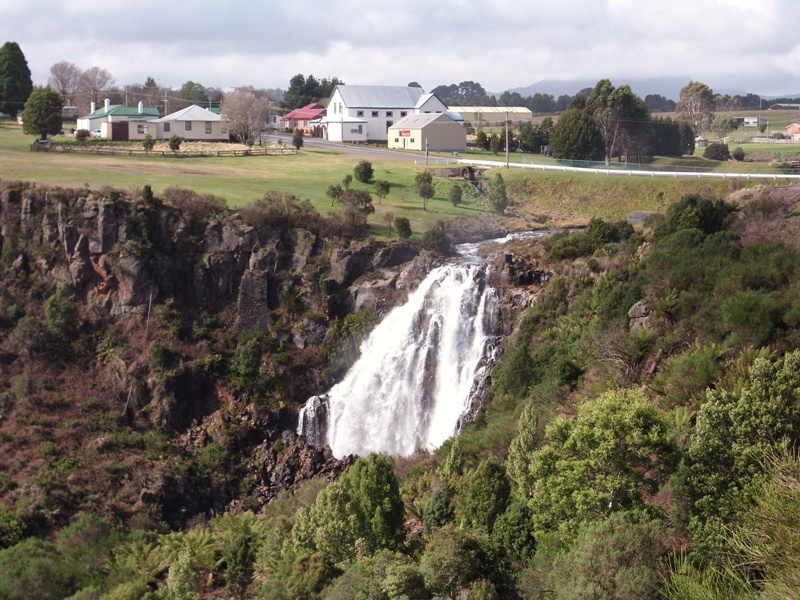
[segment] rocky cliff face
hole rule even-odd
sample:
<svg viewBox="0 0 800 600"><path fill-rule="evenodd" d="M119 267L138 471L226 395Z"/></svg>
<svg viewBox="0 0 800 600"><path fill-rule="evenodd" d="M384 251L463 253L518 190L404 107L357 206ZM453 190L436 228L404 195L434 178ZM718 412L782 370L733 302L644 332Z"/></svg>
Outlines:
<svg viewBox="0 0 800 600"><path fill-rule="evenodd" d="M16 420L42 419L41 398L53 396L73 418L58 421L74 424L75 432L64 436L64 448L86 447L74 460L97 474L98 497L113 490L120 504L114 511L153 512L153 506L169 523L179 523L199 512L224 509L231 500L238 507L256 508L305 479L323 474L333 478L353 460L336 461L325 449L315 450L285 431L293 426L293 409L287 398L299 402L328 385L320 350L331 319L367 308L382 314L396 304L429 267L429 258L417 259L417 248L407 243L332 242L311 231L285 222L250 224L240 215L218 211L207 218L157 201L147 201L112 191L63 190L0 181L0 400L13 379L35 371L53 394L40 394L35 403L16 393L16 406L0 409L0 427L11 427ZM105 479L102 456L124 430L139 437L151 428L170 433L173 446L189 461L211 443L240 457L235 475L250 482L246 503L233 495L239 484L204 495L187 478L176 475L168 462L154 464L140 456L125 459L131 470L121 483ZM81 349L75 350L63 341L46 349L32 338L12 313L40 321L38 327L25 323L38 336L45 328L45 300L63 286L68 303L77 308ZM257 391L237 383L234 364L244 364L238 333L263 334L253 374L261 383ZM22 480L36 472L36 460L23 458L13 437L0 444L0 463L7 451L16 455L12 477ZM228 332L185 334L182 323L195 323L199 314L213 316ZM106 425L84 425L86 395L98 394ZM80 381L67 393L60 380ZM32 453L38 444L20 431ZM166 509L176 503L184 508L175 513Z"/></svg>
<svg viewBox="0 0 800 600"><path fill-rule="evenodd" d="M288 300L301 303L298 308L322 310L327 317L340 316L363 307L386 309L385 291L396 287L396 277L387 274L415 258L418 249L407 243L382 244L349 242L342 245L330 244L311 231L266 225L258 229L245 223L239 215L218 215L207 222L200 222L185 212L161 203L143 203L81 191L47 190L23 185L3 191L0 197L0 250L16 262L16 268L36 270L54 284L68 286L74 297L86 301L113 315L144 314L151 303L173 302L183 306L199 305L211 307L236 300L238 308L238 324L241 329L267 330L267 314ZM380 274L367 284L351 285L364 275L380 270Z"/></svg>

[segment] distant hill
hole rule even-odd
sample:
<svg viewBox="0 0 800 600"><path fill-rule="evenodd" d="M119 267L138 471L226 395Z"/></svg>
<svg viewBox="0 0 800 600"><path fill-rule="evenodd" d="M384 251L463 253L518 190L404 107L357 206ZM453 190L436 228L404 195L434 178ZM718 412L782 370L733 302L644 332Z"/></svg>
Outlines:
<svg viewBox="0 0 800 600"><path fill-rule="evenodd" d="M631 86L632 91L643 98L650 94L659 94L669 99L678 100L680 89L686 85L691 79L690 77L669 77L637 80L629 79L617 79L611 78L612 83L616 86L627 84ZM598 80L585 79L587 80L571 80L567 81L543 80L524 87L512 88L510 92L517 92L524 97L533 95L536 93L551 94L555 97L565 94L574 96L582 89L594 87Z"/></svg>

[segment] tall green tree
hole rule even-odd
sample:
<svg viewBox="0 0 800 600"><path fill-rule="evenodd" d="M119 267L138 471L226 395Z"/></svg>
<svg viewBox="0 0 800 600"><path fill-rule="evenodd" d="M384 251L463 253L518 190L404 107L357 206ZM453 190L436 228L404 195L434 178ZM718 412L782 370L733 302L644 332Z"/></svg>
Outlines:
<svg viewBox="0 0 800 600"><path fill-rule="evenodd" d="M510 444L507 462L507 469L510 479L515 484L518 495L527 499L532 495L534 482L529 467L531 455L535 452L540 441L539 424L536 408L533 402L529 402L523 409L518 426L518 435Z"/></svg>
<svg viewBox="0 0 800 600"><path fill-rule="evenodd" d="M702 82L692 81L681 89L679 101L676 107L678 115L691 125L696 136L707 130L713 121L715 106L714 91Z"/></svg>
<svg viewBox="0 0 800 600"><path fill-rule="evenodd" d="M60 94L48 88L42 88L31 93L26 103L23 113L23 132L32 135L36 135L43 140L49 135L57 135L62 128L62 118L61 111L63 103Z"/></svg>
<svg viewBox="0 0 800 600"><path fill-rule="evenodd" d="M27 61L18 44L8 41L0 49L0 112L16 117L17 111L23 110L25 104L34 89Z"/></svg>
<svg viewBox="0 0 800 600"><path fill-rule="evenodd" d="M607 78L599 81L586 101L586 111L592 115L603 141L604 149L604 157L606 164L616 155L619 143L624 133L630 138L637 129L636 124L643 125L649 118L648 111L642 100L632 92L630 86L625 85L615 88Z"/></svg>
<svg viewBox="0 0 800 600"><path fill-rule="evenodd" d="M728 116L717 116L713 121L709 127L709 130L717 134L720 140L726 137L730 133L738 129L738 125L735 118Z"/></svg>
<svg viewBox="0 0 800 600"><path fill-rule="evenodd" d="M581 107L572 107L561 115L557 123L553 128L550 140L551 149L555 158L575 160L596 160L603 156L604 143L603 139L592 116Z"/></svg>
<svg viewBox="0 0 800 600"><path fill-rule="evenodd" d="M503 214L507 206L508 201L505 183L501 174L498 172L493 181L491 182L488 197L488 201L493 211L499 214Z"/></svg>
<svg viewBox="0 0 800 600"><path fill-rule="evenodd" d="M182 85L180 90L179 97L193 103L205 103L208 99L205 87L201 84L189 80Z"/></svg>
<svg viewBox="0 0 800 600"><path fill-rule="evenodd" d="M504 512L509 502L511 487L507 476L505 467L492 459L486 459L481 462L478 467L470 476L465 491L462 512L465 522L485 532L490 533L498 516Z"/></svg>

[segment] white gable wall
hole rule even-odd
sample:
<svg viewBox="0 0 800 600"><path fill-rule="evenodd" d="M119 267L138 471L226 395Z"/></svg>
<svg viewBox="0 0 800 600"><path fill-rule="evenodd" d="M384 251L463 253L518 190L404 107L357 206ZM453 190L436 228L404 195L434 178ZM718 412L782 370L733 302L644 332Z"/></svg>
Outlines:
<svg viewBox="0 0 800 600"><path fill-rule="evenodd" d="M401 119L409 115L420 111L408 106L348 106L337 86L327 104L327 115L323 121L326 127L328 140L342 142L365 141L369 140L384 141L388 140L388 129ZM422 107L422 112L442 113L446 112L447 107L433 95ZM349 118L352 122L348 123Z"/></svg>

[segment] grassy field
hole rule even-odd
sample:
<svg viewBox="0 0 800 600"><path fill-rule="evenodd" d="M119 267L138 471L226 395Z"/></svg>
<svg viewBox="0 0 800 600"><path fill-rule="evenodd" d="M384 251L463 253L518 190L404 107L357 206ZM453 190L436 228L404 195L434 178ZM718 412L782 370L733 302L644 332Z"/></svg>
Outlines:
<svg viewBox="0 0 800 600"><path fill-rule="evenodd" d="M352 173L358 159L326 150L306 148L297 155L273 156L188 158L101 156L85 154L37 153L28 150L33 137L24 135L16 124L0 123L0 179L32 181L55 186L99 189L105 186L138 191L148 183L157 195L169 186L178 186L223 197L233 209L260 198L268 191L289 193L310 201L323 215L334 209L325 193L328 185L340 183L345 175ZM515 230L530 227L535 223L554 227L585 222L593 216L618 219L638 210L652 211L662 209L685 194L708 189L722 195L731 184L725 181L596 176L586 174L552 173L502 169L511 202L507 226ZM384 218L386 212L408 217L416 239L439 219L474 216L487 211L486 203L476 195L465 193L465 202L456 208L447 200L451 182L434 177L436 193L425 212L414 184L415 173L424 168L405 161L382 157L373 161L374 178L390 181L391 191L382 202L373 194L376 213L370 216L370 234L383 239L388 233ZM487 160L502 160L504 156L469 151L468 157ZM353 181L353 187L374 192L374 187ZM516 162L533 157L511 153L511 161ZM698 167L710 162L689 158ZM728 169L732 165L709 164Z"/></svg>

